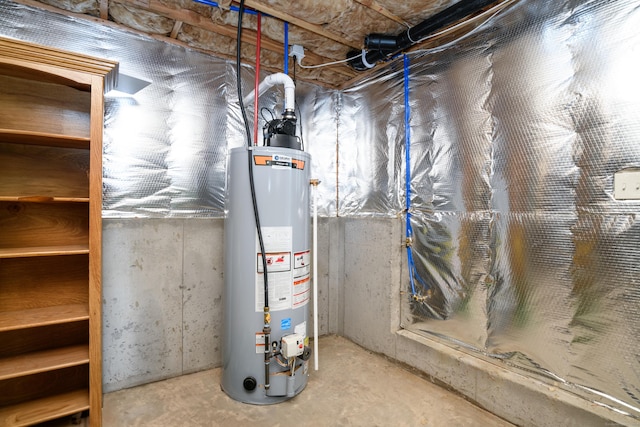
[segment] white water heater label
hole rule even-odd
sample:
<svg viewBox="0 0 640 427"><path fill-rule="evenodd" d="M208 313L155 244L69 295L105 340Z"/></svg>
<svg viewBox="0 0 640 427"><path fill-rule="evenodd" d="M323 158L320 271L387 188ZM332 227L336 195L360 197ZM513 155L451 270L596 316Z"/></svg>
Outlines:
<svg viewBox="0 0 640 427"><path fill-rule="evenodd" d="M293 292L292 283L293 279L292 258L292 227L261 227L267 260L267 269L269 288L269 305L270 311L286 310L292 308ZM263 265L257 233L256 239L255 290L255 312L262 312L264 308L264 292Z"/></svg>
<svg viewBox="0 0 640 427"><path fill-rule="evenodd" d="M301 335L306 338L307 336L306 321L303 321L295 326L294 331L294 333Z"/></svg>

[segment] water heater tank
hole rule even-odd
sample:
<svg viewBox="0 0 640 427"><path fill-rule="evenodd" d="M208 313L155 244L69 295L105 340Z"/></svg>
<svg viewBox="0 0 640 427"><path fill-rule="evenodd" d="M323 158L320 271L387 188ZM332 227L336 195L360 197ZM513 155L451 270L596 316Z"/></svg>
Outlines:
<svg viewBox="0 0 640 427"><path fill-rule="evenodd" d="M228 171L225 230L225 257L224 324L222 389L233 399L251 404L270 404L287 400L303 390L308 380L308 322L310 294L310 244L309 183L310 155L302 151L289 148L264 146L248 148L244 147L232 149L229 158ZM263 330L264 288L262 259L257 234L249 181L249 155L253 163L255 192L266 255L269 286L269 306L271 317L270 352L272 356L265 362L265 346ZM269 369L268 387L265 380L265 363Z"/></svg>

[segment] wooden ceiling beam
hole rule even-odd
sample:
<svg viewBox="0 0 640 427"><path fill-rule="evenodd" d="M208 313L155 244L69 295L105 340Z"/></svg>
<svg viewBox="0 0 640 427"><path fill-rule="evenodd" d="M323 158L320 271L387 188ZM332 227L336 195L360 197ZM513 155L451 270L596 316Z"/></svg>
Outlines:
<svg viewBox="0 0 640 427"><path fill-rule="evenodd" d="M153 34L149 34L111 21L103 20L101 18L79 13L75 13L42 3L36 0L11 0L17 3L49 11L53 13L61 14L83 20L106 26L115 29L134 33L150 37L156 40L179 46L223 59L233 60L235 58L231 56L188 45L187 43L161 35ZM332 84L328 82L306 77L300 73L296 79L331 89L335 89L339 83ZM271 72L280 72L281 69L262 64L262 68ZM247 63L255 66L255 62L248 60Z"/></svg>
<svg viewBox="0 0 640 427"><path fill-rule="evenodd" d="M316 24L310 23L278 10L268 5L263 4L257 0L245 0L245 4L246 6L266 14L270 15L319 35L355 49L360 50L362 47L361 43L354 42L329 31L325 30L322 26Z"/></svg>
<svg viewBox="0 0 640 427"><path fill-rule="evenodd" d="M237 28L235 27L224 25L214 23L211 19L187 9L174 9L167 6L158 0L148 0L148 5L144 9L154 12L179 22L185 23L212 32L234 39L237 37ZM283 54L284 56L284 44L269 38L263 36L261 40L261 44L264 49ZM257 36L256 31L248 29L243 29L242 42L255 45ZM313 64L319 64L333 61L333 59L323 57L311 52L306 52L306 58ZM350 78L354 76L354 72L349 68L342 66L334 66L332 70ZM140 0L122 0L124 3L128 3L141 8Z"/></svg>
<svg viewBox="0 0 640 427"><path fill-rule="evenodd" d="M100 0L99 3L99 8L100 18L106 20L108 20L109 14L109 6L108 1L110 0Z"/></svg>
<svg viewBox="0 0 640 427"><path fill-rule="evenodd" d="M217 24L213 22L210 18L201 15L194 11L186 9L176 9L169 7L157 0L148 0L147 4L143 6L139 0L122 0L123 3L132 5L138 7L142 7L147 10L177 21L228 37L236 39L237 33L237 29L234 27ZM263 38L261 42L265 49L283 52L284 50L283 44L267 38ZM256 44L256 32L248 29L244 29L242 41L254 45Z"/></svg>
<svg viewBox="0 0 640 427"><path fill-rule="evenodd" d="M173 39L176 39L179 32L182 26L183 22L183 21L176 20L173 27L169 37Z"/></svg>
<svg viewBox="0 0 640 427"><path fill-rule="evenodd" d="M410 24L409 24L401 18L392 13L381 5L375 0L353 0L356 2L384 16L391 20L404 26L410 27Z"/></svg>

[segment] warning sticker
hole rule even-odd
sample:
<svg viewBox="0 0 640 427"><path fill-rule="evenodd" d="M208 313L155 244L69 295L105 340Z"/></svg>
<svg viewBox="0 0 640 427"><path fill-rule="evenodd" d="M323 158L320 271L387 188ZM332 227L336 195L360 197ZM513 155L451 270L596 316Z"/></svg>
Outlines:
<svg viewBox="0 0 640 427"><path fill-rule="evenodd" d="M256 333L255 336L255 340L256 354L264 353L265 347L265 334L263 333Z"/></svg>
<svg viewBox="0 0 640 427"><path fill-rule="evenodd" d="M310 251L308 250L303 252L298 252L294 254L294 277L296 278L304 276L309 275L310 271Z"/></svg>
<svg viewBox="0 0 640 427"><path fill-rule="evenodd" d="M310 278L308 274L306 276L299 278L294 281L293 300L293 309L301 307L305 305L309 302L310 296Z"/></svg>
<svg viewBox="0 0 640 427"><path fill-rule="evenodd" d="M278 253L265 253L266 257L267 269L269 273L273 272L277 272L288 271L291 269L291 256L290 252L280 252ZM261 253L257 253L257 272L262 274L263 270L263 266L262 257Z"/></svg>
<svg viewBox="0 0 640 427"><path fill-rule="evenodd" d="M292 307L295 309L304 306L309 302L310 296L310 250L299 252L294 253L294 269L293 296Z"/></svg>

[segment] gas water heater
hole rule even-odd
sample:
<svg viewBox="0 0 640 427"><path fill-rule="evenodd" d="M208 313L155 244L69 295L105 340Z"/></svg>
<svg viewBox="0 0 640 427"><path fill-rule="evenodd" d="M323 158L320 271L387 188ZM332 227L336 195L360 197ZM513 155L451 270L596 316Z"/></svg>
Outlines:
<svg viewBox="0 0 640 427"><path fill-rule="evenodd" d="M284 80L287 99L282 119L275 119L265 126L265 146L233 148L229 155L228 170L225 231L225 270L223 364L221 387L232 399L253 404L271 404L286 400L300 393L307 385L309 360L308 331L309 304L311 293L310 220L309 207L310 155L304 152L295 133L291 83L287 75L276 75L277 79ZM259 245L253 201L254 194L261 228L268 278L268 308L265 309L264 269L263 254ZM250 173L253 173L255 192L251 192ZM259 93L267 89L261 85Z"/></svg>

